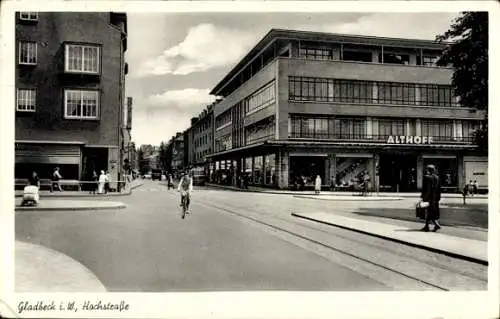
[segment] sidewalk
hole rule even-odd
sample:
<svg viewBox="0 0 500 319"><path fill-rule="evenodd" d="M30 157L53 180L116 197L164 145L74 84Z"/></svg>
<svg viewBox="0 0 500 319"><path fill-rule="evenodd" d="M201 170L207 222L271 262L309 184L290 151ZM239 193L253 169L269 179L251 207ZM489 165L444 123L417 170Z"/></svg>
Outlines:
<svg viewBox="0 0 500 319"><path fill-rule="evenodd" d="M125 204L120 202L116 202L91 200L82 200L60 199L41 199L38 206L20 206L22 199L16 199L15 207L15 211L70 211L93 210L118 209L126 208Z"/></svg>
<svg viewBox="0 0 500 319"><path fill-rule="evenodd" d="M253 192L273 194L288 195L303 195L326 196L352 196L358 198L362 198L362 196L358 196L356 192L343 192L327 191L323 191L318 195L315 194L314 191L302 191L282 190L250 186L248 189L244 189L233 186L222 185L207 183L206 186L216 188L245 192ZM378 192L365 197L391 197L414 198L419 198L421 194L419 193L396 193ZM441 198L462 198L462 194L450 193L444 193ZM474 200L474 198L483 199L487 199L489 195L476 195L471 198L469 196L467 200Z"/></svg>
<svg viewBox="0 0 500 319"><path fill-rule="evenodd" d="M318 212L316 213L292 213L292 216L300 218L358 232L393 241L407 245L432 251L454 257L486 265L488 264L487 241L478 240L447 235L437 232L422 232L418 230L423 226L415 222L415 227L406 227L398 225L352 218L331 213Z"/></svg>
<svg viewBox="0 0 500 319"><path fill-rule="evenodd" d="M43 246L17 241L15 243L15 291L19 293L26 292L36 292L40 293L51 292L94 292L92 293L106 292L106 289L96 276L83 265L68 256Z"/></svg>
<svg viewBox="0 0 500 319"><path fill-rule="evenodd" d="M60 192L40 191L39 193L40 197L51 198L60 198L79 197L92 198L99 197L122 196L126 196L131 194L134 189L143 185L144 181L140 179L136 179L129 184L129 186L126 186L125 190L121 192L116 192L105 194L91 194L87 191L66 191ZM23 190L15 190L15 197L23 197Z"/></svg>

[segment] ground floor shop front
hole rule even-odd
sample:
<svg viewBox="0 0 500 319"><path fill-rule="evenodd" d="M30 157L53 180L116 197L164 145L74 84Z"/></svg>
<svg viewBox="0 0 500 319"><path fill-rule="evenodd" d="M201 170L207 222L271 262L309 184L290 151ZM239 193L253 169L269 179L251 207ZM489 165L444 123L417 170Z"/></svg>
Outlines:
<svg viewBox="0 0 500 319"><path fill-rule="evenodd" d="M367 181L371 191L400 192L416 192L421 189L425 166L432 164L437 168L444 192L459 192L466 183L477 181L480 189L487 190L487 179L488 160L487 156L477 156L474 151L466 150L428 149L405 149L377 148L372 149L346 148L276 147L278 148L258 148L234 154L228 153L212 157L210 165L210 182L225 185L241 186L250 185L283 189L309 189L313 188L316 177L320 175L324 189L351 190Z"/></svg>
<svg viewBox="0 0 500 319"><path fill-rule="evenodd" d="M51 180L55 168L58 167L61 174L64 180L87 181L91 181L94 172L99 175L101 171L108 172L112 183L111 187L116 188L117 184L121 177L120 170L120 151L118 147L106 146L87 146L82 143L32 142L16 142L15 147L15 179L28 179L34 171L42 179Z"/></svg>

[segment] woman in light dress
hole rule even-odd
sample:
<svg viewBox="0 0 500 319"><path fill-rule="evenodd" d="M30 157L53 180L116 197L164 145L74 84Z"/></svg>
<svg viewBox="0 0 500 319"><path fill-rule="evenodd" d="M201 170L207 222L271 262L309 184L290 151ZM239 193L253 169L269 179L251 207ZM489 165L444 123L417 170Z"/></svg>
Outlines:
<svg viewBox="0 0 500 319"><path fill-rule="evenodd" d="M100 175L99 177L98 188L98 192L99 194L103 194L105 192L104 187L105 189L105 185L108 179L108 178L104 171L102 170Z"/></svg>
<svg viewBox="0 0 500 319"><path fill-rule="evenodd" d="M318 175L317 174L315 181L315 194L320 194L322 182L321 177Z"/></svg>

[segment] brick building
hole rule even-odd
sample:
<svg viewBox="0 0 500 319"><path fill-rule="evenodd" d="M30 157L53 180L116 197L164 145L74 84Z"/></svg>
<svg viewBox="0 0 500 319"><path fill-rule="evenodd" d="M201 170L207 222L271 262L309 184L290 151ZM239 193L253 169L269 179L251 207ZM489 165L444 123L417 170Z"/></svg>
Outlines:
<svg viewBox="0 0 500 319"><path fill-rule="evenodd" d="M224 172L230 183L235 183L244 172L249 176L251 184L288 189L304 178L311 185L316 175L321 175L323 185L336 185L338 189L356 182L362 176L368 173L376 189L388 191L415 191L421 188L424 165L436 164L445 190L454 191L470 180L478 180L480 186L487 186L487 155L479 154L471 136L484 116L484 111L462 107L454 94L451 86L452 68L435 66L435 62L447 44L432 41L345 35L272 29L218 84L210 93L224 98L214 109L215 125L215 152L210 155L215 170Z"/></svg>
<svg viewBox="0 0 500 319"><path fill-rule="evenodd" d="M15 128L15 178L26 178L34 169L43 178L50 178L54 167L59 166L64 179L87 179L92 171L109 170L112 181L118 180L124 151L123 145L125 121L125 77L128 68L125 62L124 55L127 48L127 15L122 13L22 12L16 14L16 88L17 94Z"/></svg>

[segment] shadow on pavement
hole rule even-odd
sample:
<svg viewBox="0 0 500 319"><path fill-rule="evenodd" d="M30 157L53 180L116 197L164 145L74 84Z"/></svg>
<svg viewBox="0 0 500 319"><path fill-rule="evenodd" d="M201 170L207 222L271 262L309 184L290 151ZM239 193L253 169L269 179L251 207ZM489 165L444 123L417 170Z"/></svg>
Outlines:
<svg viewBox="0 0 500 319"><path fill-rule="evenodd" d="M467 206L463 207L450 207L446 205L447 207L440 208L440 223L444 226L465 226L478 227L486 229L488 228L488 214L487 205L476 205L479 206L474 208ZM420 222L422 221L415 217L415 210L411 209L399 209L363 208L356 211L353 213L361 216L365 216L387 218L405 221ZM483 206L486 206L486 210Z"/></svg>

